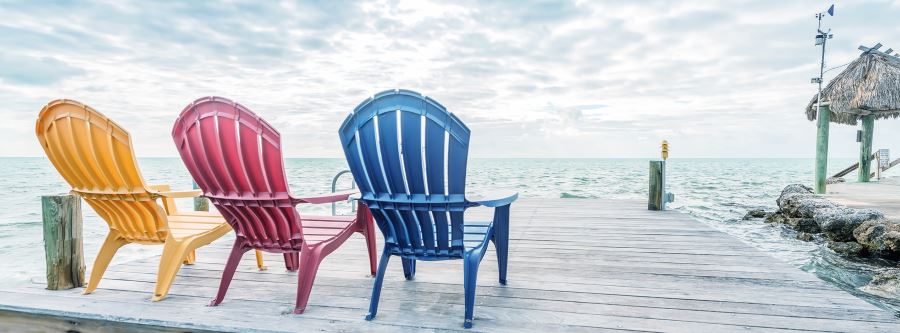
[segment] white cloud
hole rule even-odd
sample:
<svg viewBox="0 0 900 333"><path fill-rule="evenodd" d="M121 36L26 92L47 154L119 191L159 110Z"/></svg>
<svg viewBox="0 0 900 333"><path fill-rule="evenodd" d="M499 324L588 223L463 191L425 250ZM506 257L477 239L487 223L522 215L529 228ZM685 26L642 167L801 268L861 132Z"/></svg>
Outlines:
<svg viewBox="0 0 900 333"><path fill-rule="evenodd" d="M132 131L139 156L176 156L169 137L171 123L183 107L199 96L218 95L238 100L260 114L282 132L288 156L341 156L336 131L346 114L364 98L387 88L408 88L432 96L462 118L473 130L473 156L539 156L618 157L655 156L658 140L667 139L673 144L673 156L812 156L815 132L801 111L816 89L807 82L816 73L817 51L811 42L815 27L814 13L828 6L799 0L760 3L756 1L706 2L559 1L464 1L451 4L416 1L378 1L367 3L285 1L263 5L248 1L218 3L90 2L80 4L23 2L3 4L4 20L0 24L0 117L0 155L42 156L32 132L34 117L47 100L67 97L88 103ZM839 65L856 58L858 44L898 43L900 8L895 0L838 3L836 16L825 18L837 37L830 41L829 65ZM833 131L833 156L855 156L852 128L838 125ZM900 138L899 124L888 120L876 126L876 146L889 147Z"/></svg>

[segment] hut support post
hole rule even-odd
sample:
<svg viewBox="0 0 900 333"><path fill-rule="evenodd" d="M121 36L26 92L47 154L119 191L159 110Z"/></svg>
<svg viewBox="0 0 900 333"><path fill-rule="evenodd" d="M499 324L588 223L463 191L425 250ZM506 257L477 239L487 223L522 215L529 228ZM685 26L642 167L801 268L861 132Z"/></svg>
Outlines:
<svg viewBox="0 0 900 333"><path fill-rule="evenodd" d="M869 182L870 178L870 172L871 156L875 115L867 115L862 117L862 136L860 144L860 148L858 176L858 182Z"/></svg>
<svg viewBox="0 0 900 333"><path fill-rule="evenodd" d="M829 140L830 112L829 108L826 106L821 106L819 112L817 112L817 133L816 150L815 183L815 192L820 194L825 193L826 189L828 144Z"/></svg>
<svg viewBox="0 0 900 333"><path fill-rule="evenodd" d="M41 196L42 208L43 233L46 261L46 267L47 289L54 290L69 289L83 286L85 269L83 250L81 202L79 197L72 195Z"/></svg>

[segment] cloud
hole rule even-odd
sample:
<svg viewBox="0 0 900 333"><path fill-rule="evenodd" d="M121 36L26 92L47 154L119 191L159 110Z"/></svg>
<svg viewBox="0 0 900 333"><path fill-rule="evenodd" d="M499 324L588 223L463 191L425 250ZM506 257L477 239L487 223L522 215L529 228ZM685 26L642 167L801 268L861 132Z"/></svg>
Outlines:
<svg viewBox="0 0 900 333"><path fill-rule="evenodd" d="M131 130L139 156L176 156L168 137L172 121L184 106L200 96L221 95L243 103L273 123L289 143L286 155L341 157L336 131L346 114L363 99L387 88L415 89L440 101L473 128L473 156L612 157L655 156L658 140L669 139L679 156L812 156L815 130L801 112L815 89L807 82L816 73L817 49L811 44L816 22L811 16L826 7L800 0L767 3L739 0L724 5L711 2L629 1L468 1L456 2L379 0L366 2L325 1L113 2L99 0L78 2L4 1L4 20L0 24L0 114L0 141L16 143L0 146L0 155L43 155L30 133L36 113L51 98L73 98L95 107ZM857 45L879 42L900 49L900 27L893 22L900 13L898 3L873 0L844 3L825 22L836 34L829 44L829 66L840 65L858 56ZM855 156L856 144L849 139L832 142L834 155ZM886 145L900 140L888 119L875 139ZM50 14L65 13L66 20L44 20ZM854 129L835 127L836 138Z"/></svg>
<svg viewBox="0 0 900 333"><path fill-rule="evenodd" d="M32 57L20 56L12 54L0 54L0 78L5 82L15 84L38 85L50 85L68 77L86 74L84 70L70 65L66 63L51 57Z"/></svg>

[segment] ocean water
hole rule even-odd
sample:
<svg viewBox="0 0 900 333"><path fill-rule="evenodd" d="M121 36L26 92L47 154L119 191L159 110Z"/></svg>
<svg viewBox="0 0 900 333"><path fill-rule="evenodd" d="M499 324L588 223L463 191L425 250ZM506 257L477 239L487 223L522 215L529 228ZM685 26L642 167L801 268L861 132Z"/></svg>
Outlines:
<svg viewBox="0 0 900 333"><path fill-rule="evenodd" d="M713 227L731 234L746 242L875 304L900 314L900 301L885 299L860 291L860 287L867 284L876 270L885 264L875 261L846 260L818 244L795 240L793 231L778 226L768 225L758 220L745 221L740 218L751 208L775 209L774 201L783 187L790 183L812 184L813 159L675 159L668 160L668 189L676 195L676 202L669 207L682 211ZM518 191L521 197L546 198L646 198L648 178L648 159L472 159L469 164L467 190L474 194L504 190ZM68 192L68 186L45 158L0 158L0 280L4 283L22 283L40 278L44 273L40 196ZM286 159L285 165L292 190L298 194L316 194L330 191L332 177L347 166L342 159ZM174 189L189 189L192 181L178 158L145 158L138 161L148 184L172 184ZM106 225L87 205L83 205L84 215L84 247L89 266L106 233ZM161 247L125 246L118 255L116 262L159 254ZM830 175L852 163L852 159L834 159L829 161ZM303 211L330 214L330 206L318 204ZM349 188L349 177L345 177L339 188ZM182 199L177 204L190 207L190 199Z"/></svg>

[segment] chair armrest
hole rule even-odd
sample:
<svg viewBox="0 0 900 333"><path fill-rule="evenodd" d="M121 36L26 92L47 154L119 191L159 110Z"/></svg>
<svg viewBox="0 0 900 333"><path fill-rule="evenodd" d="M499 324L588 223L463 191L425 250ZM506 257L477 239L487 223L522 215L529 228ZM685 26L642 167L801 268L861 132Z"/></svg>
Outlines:
<svg viewBox="0 0 900 333"><path fill-rule="evenodd" d="M510 205L513 202L518 198L518 194L519 193L515 192L497 195L493 195L495 194L485 196L485 198L479 198L479 200L467 200L470 202L480 206L489 207L498 207Z"/></svg>
<svg viewBox="0 0 900 333"><path fill-rule="evenodd" d="M161 191L156 193L162 196L168 198L191 198L198 197L202 195L202 191L198 189L196 190L172 191Z"/></svg>
<svg viewBox="0 0 900 333"><path fill-rule="evenodd" d="M344 201L348 200L350 196L358 193L358 191L352 190L354 191L339 192L323 194L315 196L294 198L293 201L296 203L320 204L328 203Z"/></svg>
<svg viewBox="0 0 900 333"><path fill-rule="evenodd" d="M198 197L202 195L202 191L198 189L179 191L172 191L170 185L164 184L156 184L152 185L146 185L146 188L152 191L154 191L159 195L168 198L189 198Z"/></svg>
<svg viewBox="0 0 900 333"><path fill-rule="evenodd" d="M160 192L164 192L169 191L171 190L171 186L167 184L154 184L150 185L146 185L146 188L153 191Z"/></svg>

